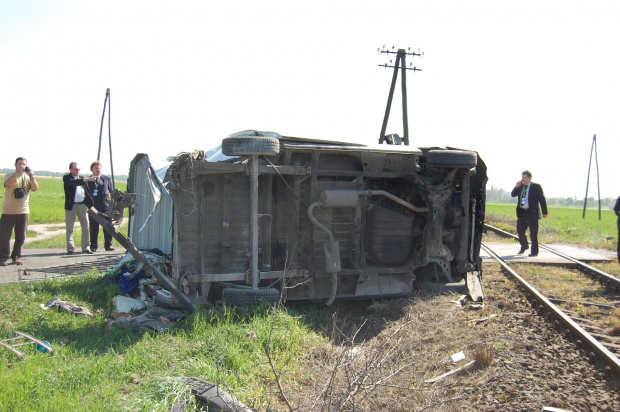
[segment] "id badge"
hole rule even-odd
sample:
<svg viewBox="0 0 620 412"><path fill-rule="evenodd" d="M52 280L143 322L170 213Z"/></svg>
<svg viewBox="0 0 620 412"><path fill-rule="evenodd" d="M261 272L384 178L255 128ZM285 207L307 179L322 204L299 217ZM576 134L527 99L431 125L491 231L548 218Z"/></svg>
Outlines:
<svg viewBox="0 0 620 412"><path fill-rule="evenodd" d="M98 190L99 189L94 189L93 194L93 196L97 196Z"/></svg>
<svg viewBox="0 0 620 412"><path fill-rule="evenodd" d="M521 200L521 205L525 206L524 205L526 204L526 200L527 199L523 198Z"/></svg>

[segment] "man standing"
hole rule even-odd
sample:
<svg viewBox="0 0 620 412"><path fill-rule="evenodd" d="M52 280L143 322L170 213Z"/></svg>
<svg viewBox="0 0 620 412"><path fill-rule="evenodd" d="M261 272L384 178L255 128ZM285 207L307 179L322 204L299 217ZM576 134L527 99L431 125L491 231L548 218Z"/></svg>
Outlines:
<svg viewBox="0 0 620 412"><path fill-rule="evenodd" d="M82 229L81 242L81 247L82 253L92 254L89 248L89 225L87 215L87 207L92 207L92 202L88 194L88 189L85 183L94 181L94 177L90 177L86 178L79 175L80 170L76 162L69 163L69 172L63 176L65 196L65 211L66 233L67 254L72 255L74 251L73 231L76 215L78 218Z"/></svg>
<svg viewBox="0 0 620 412"><path fill-rule="evenodd" d="M516 206L517 216L517 231L521 248L518 254L523 254L529 247L525 231L529 227L532 247L529 256L533 257L537 256L539 251L538 244L538 221L542 212L542 217L545 218L548 216L546 201L541 185L532 182L532 173L527 170L522 173L522 179L518 181L511 193L512 197L518 197L517 208Z"/></svg>
<svg viewBox="0 0 620 412"><path fill-rule="evenodd" d="M102 174L101 175L102 165L99 161L95 161L91 165L90 169L95 180L88 183L89 192L92 196L94 202L94 206L97 211L103 213L107 212L110 201L110 195L113 190L111 178ZM89 216L90 232L90 250L93 252L97 251L98 245L99 223ZM106 251L112 251L116 250L112 246L112 235L108 232L104 230L104 246Z"/></svg>
<svg viewBox="0 0 620 412"><path fill-rule="evenodd" d="M617 221L618 235L617 255L619 263L620 263L620 197L618 197L618 198L615 205L613 210L618 217Z"/></svg>
<svg viewBox="0 0 620 412"><path fill-rule="evenodd" d="M22 157L18 157L15 162L16 173L6 175L4 181L5 192L0 221L0 266L6 266L9 256L15 265L22 265L21 255L22 247L25 241L29 218L29 197L30 191L37 191L39 187L33 173L27 165L27 160ZM15 231L15 239L12 252L10 254L10 241L14 229Z"/></svg>

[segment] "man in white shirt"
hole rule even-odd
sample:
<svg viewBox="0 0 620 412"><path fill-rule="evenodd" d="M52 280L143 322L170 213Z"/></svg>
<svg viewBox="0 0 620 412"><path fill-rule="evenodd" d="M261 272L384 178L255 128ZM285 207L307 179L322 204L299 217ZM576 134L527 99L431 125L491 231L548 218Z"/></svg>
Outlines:
<svg viewBox="0 0 620 412"><path fill-rule="evenodd" d="M76 215L80 223L82 232L81 239L81 252L90 254L93 252L89 248L89 224L87 216L88 208L93 206L92 201L89 196L86 182L94 181L95 177L83 177L79 175L80 168L76 162L71 162L69 166L69 172L63 176L65 196L65 212L66 234L67 254L74 254L73 231Z"/></svg>

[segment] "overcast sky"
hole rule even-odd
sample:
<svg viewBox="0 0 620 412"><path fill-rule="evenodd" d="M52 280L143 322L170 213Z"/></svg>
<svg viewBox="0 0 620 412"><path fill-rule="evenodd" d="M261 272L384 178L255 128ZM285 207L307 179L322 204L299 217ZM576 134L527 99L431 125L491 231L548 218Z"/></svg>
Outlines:
<svg viewBox="0 0 620 412"><path fill-rule="evenodd" d="M210 149L231 133L246 129L269 130L285 135L373 144L378 140L393 71L377 67L391 59L377 53L377 47L421 49L425 58L408 58L421 72L407 72L411 146L450 146L477 151L488 165L489 185L511 190L523 170L530 169L549 197L584 197L593 136L597 136L601 197L619 197L620 153L620 1L387 1L144 1L56 1L0 0L0 167L12 167L17 156L25 156L34 170L65 171L70 161L78 161L85 171L97 155L102 111L107 87L111 89L111 126L114 172L125 174L135 153L147 153L157 167L168 157L186 151ZM402 134L401 97L397 87L388 132ZM102 153L105 173L110 171L107 118ZM597 196L595 163L593 158L589 196Z"/></svg>

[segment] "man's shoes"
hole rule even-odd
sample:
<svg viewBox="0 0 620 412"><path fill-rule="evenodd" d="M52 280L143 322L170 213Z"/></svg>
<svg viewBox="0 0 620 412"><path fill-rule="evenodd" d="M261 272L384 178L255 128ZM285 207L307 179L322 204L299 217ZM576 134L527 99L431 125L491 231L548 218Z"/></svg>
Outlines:
<svg viewBox="0 0 620 412"><path fill-rule="evenodd" d="M106 247L105 250L108 251L113 251L116 249L113 247Z"/></svg>
<svg viewBox="0 0 620 412"><path fill-rule="evenodd" d="M521 248L517 254L522 254L528 249L523 248Z"/></svg>
<svg viewBox="0 0 620 412"><path fill-rule="evenodd" d="M67 255L71 255L75 252L72 250L68 250L67 253Z"/></svg>
<svg viewBox="0 0 620 412"><path fill-rule="evenodd" d="M0 262L0 266L7 266L7 261L5 260L1 261Z"/></svg>
<svg viewBox="0 0 620 412"><path fill-rule="evenodd" d="M23 263L20 257L15 257L11 259L13 260L12 261L14 265L23 265Z"/></svg>
<svg viewBox="0 0 620 412"><path fill-rule="evenodd" d="M537 257L538 255L538 253L531 253L527 256L532 257Z"/></svg>
<svg viewBox="0 0 620 412"><path fill-rule="evenodd" d="M96 252L97 248L98 247L92 247L89 249L93 252Z"/></svg>
<svg viewBox="0 0 620 412"><path fill-rule="evenodd" d="M93 252L89 249L85 249L87 250L83 250L82 253L87 254L93 254Z"/></svg>

